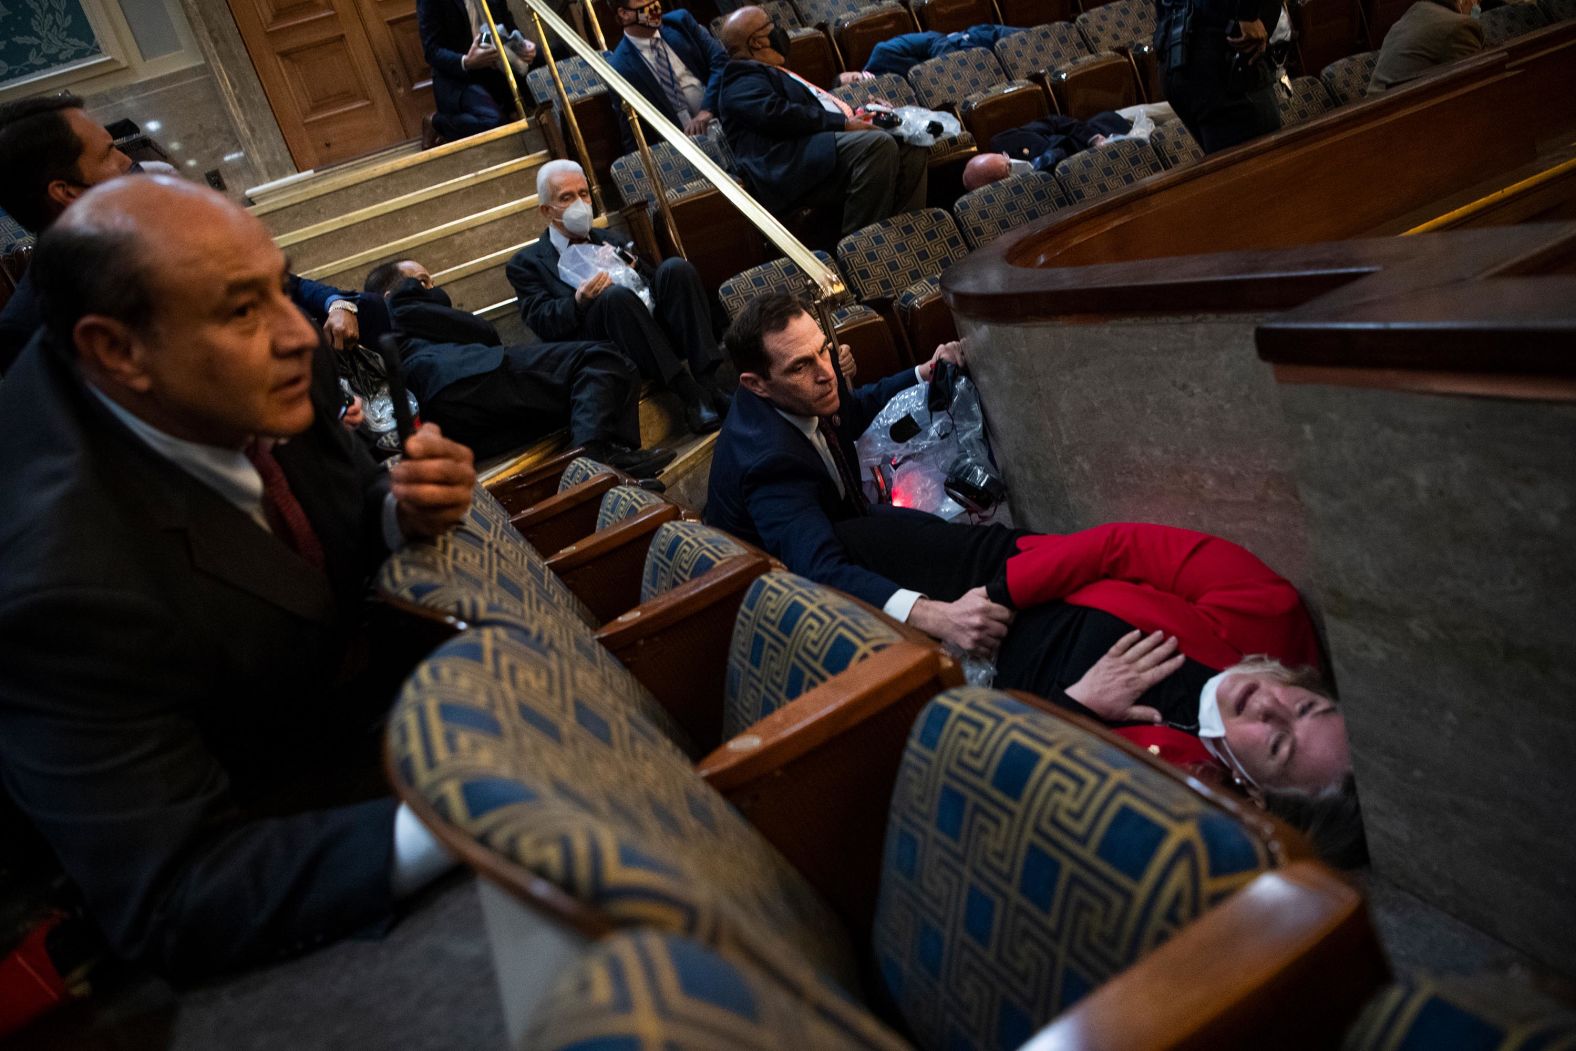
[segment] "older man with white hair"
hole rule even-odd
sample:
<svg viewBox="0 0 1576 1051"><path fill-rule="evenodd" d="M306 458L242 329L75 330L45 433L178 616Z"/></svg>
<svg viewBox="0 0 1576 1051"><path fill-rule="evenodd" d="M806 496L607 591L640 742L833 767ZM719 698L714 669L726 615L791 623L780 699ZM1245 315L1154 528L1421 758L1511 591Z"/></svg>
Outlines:
<svg viewBox="0 0 1576 1051"><path fill-rule="evenodd" d="M537 241L520 250L507 264L506 275L516 292L523 320L538 337L547 341L590 340L611 342L646 378L665 386L681 399L689 429L698 434L716 431L732 402L718 370L721 361L707 295L694 267L684 259L666 259L654 270L599 230L593 229L589 187L582 167L571 160L554 160L538 170L537 191L541 212L550 224ZM561 274L561 261L572 245L611 245L646 284L652 301L649 309L638 293L614 281L606 268L572 284Z"/></svg>

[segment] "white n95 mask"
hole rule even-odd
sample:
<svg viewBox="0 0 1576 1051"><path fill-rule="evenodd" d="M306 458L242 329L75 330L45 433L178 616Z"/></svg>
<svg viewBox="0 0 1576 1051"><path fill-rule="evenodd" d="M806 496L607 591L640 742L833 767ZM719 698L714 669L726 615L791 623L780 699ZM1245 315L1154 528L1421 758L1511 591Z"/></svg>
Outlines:
<svg viewBox="0 0 1576 1051"><path fill-rule="evenodd" d="M566 208L562 214L561 220L566 232L577 237L586 237L591 229L593 214L590 204L582 200L577 200Z"/></svg>

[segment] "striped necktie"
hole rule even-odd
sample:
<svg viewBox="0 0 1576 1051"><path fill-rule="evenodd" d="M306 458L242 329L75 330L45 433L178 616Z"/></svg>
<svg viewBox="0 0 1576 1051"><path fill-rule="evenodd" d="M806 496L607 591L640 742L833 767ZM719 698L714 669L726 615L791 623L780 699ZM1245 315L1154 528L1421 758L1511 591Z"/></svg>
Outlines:
<svg viewBox="0 0 1576 1051"><path fill-rule="evenodd" d="M323 571L326 565L322 545L303 508L291 490L282 467L269 449L255 440L245 451L247 458L257 469L263 483L263 513L275 535L315 569Z"/></svg>
<svg viewBox="0 0 1576 1051"><path fill-rule="evenodd" d="M817 428L837 469L838 475L843 485L845 498L856 514L863 515L868 513L869 505L862 488L859 477L851 465L837 435L838 416L818 418Z"/></svg>
<svg viewBox="0 0 1576 1051"><path fill-rule="evenodd" d="M655 57L651 64L667 99L676 117L682 120L690 114L688 102L681 90L669 51L660 35L652 37L652 51Z"/></svg>

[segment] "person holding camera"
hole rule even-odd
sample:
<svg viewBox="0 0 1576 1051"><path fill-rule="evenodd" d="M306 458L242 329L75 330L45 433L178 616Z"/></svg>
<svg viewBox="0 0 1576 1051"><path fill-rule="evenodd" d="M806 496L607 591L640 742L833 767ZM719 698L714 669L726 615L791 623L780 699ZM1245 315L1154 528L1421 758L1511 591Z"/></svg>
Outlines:
<svg viewBox="0 0 1576 1051"><path fill-rule="evenodd" d="M788 34L760 7L747 6L729 16L720 34L730 56L718 92L718 112L731 148L756 198L779 218L804 205L842 201L842 235L899 212L921 208L926 198L928 150L902 143L834 95L787 69Z"/></svg>
<svg viewBox="0 0 1576 1051"><path fill-rule="evenodd" d="M424 56L432 70L433 97L437 112L432 119L433 129L443 142L478 134L514 119L514 102L500 64L508 60L523 91L525 72L537 55L536 44L521 35L506 4L495 0L488 6L503 42L500 48L476 0L417 0L417 17Z"/></svg>
<svg viewBox="0 0 1576 1051"><path fill-rule="evenodd" d="M1266 55L1270 31L1279 19L1281 0L1158 0L1155 44L1167 100L1207 155L1280 129L1281 121L1274 93L1274 71Z"/></svg>

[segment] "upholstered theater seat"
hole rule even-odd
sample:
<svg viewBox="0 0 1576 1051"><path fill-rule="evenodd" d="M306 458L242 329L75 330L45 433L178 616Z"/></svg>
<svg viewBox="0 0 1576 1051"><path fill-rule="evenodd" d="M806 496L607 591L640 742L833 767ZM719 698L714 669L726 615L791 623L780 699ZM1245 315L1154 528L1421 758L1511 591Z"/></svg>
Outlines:
<svg viewBox="0 0 1576 1051"><path fill-rule="evenodd" d="M1120 190L1162 170L1162 165L1154 149L1146 142L1129 138L1071 155L1058 165L1055 174L1069 200L1075 204L1095 199Z"/></svg>
<svg viewBox="0 0 1576 1051"><path fill-rule="evenodd" d="M1167 169L1181 167L1196 163L1203 159L1204 154L1201 146L1179 119L1158 126L1150 135L1149 144ZM1322 84L1318 90L1323 91Z"/></svg>
<svg viewBox="0 0 1576 1051"><path fill-rule="evenodd" d="M955 325L934 281L947 266L968 254L968 246L950 215L943 209L933 208L896 215L852 232L837 243L837 256L841 270L861 300L902 327L916 361L927 361L937 344L956 337Z"/></svg>
<svg viewBox="0 0 1576 1051"><path fill-rule="evenodd" d="M1343 1051L1547 1051L1576 1049L1576 1012L1541 1003L1518 984L1492 979L1407 973L1373 998L1346 1036Z"/></svg>
<svg viewBox="0 0 1576 1051"><path fill-rule="evenodd" d="M833 93L856 109L871 102L887 104L896 107L915 105L923 105L911 84L901 76L888 73L837 87ZM972 152L976 145L972 136L966 131L959 134L938 138L929 149L929 166L933 170Z"/></svg>
<svg viewBox="0 0 1576 1051"><path fill-rule="evenodd" d="M724 532L697 522L679 521L663 525L656 533L649 547L642 574L640 598L642 602L650 601L704 575L723 562L732 558L750 557L761 553Z"/></svg>
<svg viewBox="0 0 1576 1051"><path fill-rule="evenodd" d="M1376 50L1347 56L1331 63L1321 71L1320 76L1330 96L1337 105L1345 105L1363 98L1377 62L1378 54Z"/></svg>
<svg viewBox="0 0 1576 1051"><path fill-rule="evenodd" d="M1036 25L1021 32L1008 35L997 41L993 49L1009 78L1020 80L1042 80L1047 72L1089 54L1086 42L1072 23L1063 21L1049 24Z"/></svg>
<svg viewBox="0 0 1576 1051"><path fill-rule="evenodd" d="M1477 17L1483 31L1485 47L1496 47L1516 37L1543 27L1550 21L1547 15L1536 3L1522 1L1503 4L1499 7L1484 11Z"/></svg>
<svg viewBox="0 0 1576 1051"><path fill-rule="evenodd" d="M1075 25L1083 37L1091 53L1125 51L1152 40L1155 29L1155 5L1147 0L1114 0L1086 10L1075 19Z"/></svg>
<svg viewBox="0 0 1576 1051"><path fill-rule="evenodd" d="M1064 206L1066 199L1060 185L1052 174L1044 172L1029 172L992 183L970 192L959 198L954 207L957 223L972 247L977 248L1018 227L1030 224Z"/></svg>
<svg viewBox="0 0 1576 1051"><path fill-rule="evenodd" d="M983 48L968 48L917 64L907 73L907 79L921 105L931 109L958 111L959 104L967 97L985 92L1009 79L993 52Z"/></svg>
<svg viewBox="0 0 1576 1051"><path fill-rule="evenodd" d="M1291 127L1328 112L1337 106L1323 82L1318 77L1304 76L1291 79L1289 86L1275 85L1275 94L1283 127Z"/></svg>

